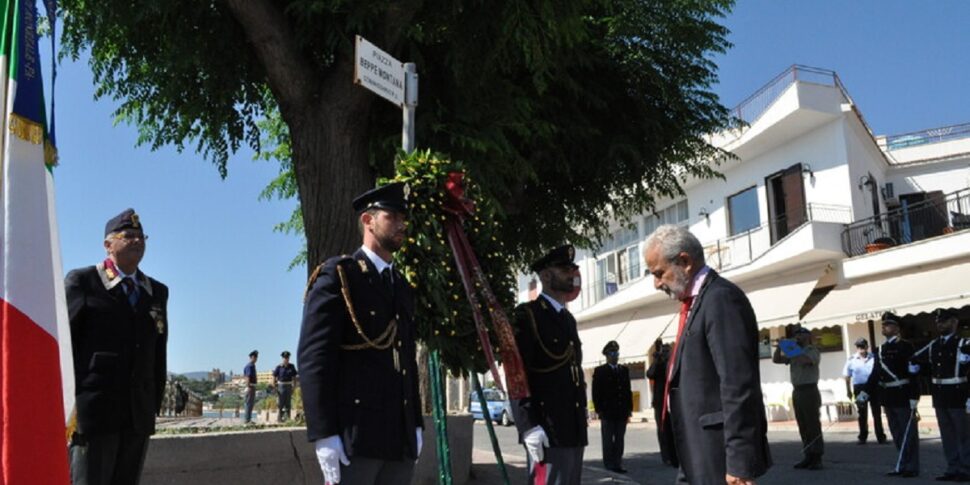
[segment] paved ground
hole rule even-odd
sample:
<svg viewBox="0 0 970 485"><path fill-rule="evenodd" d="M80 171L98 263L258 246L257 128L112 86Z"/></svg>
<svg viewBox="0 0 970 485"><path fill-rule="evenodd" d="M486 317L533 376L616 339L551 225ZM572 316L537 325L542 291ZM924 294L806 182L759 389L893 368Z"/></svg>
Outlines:
<svg viewBox="0 0 970 485"><path fill-rule="evenodd" d="M769 441L775 464L766 475L758 480L758 484L794 484L823 483L827 485L846 484L854 485L903 483L907 484L934 483L933 478L943 472L945 465L938 433L928 421L921 430L920 453L922 461L921 477L911 479L888 478L883 474L895 465L896 453L892 444L878 445L873 442L864 446L856 445L857 428L854 422L843 422L832 425L823 424L826 446L824 461L825 469L818 471L793 470L792 466L800 457L801 444L794 423L770 423ZM623 475L607 471L602 466L598 422L589 429L590 445L586 448L583 484L674 484L676 471L661 464L654 425L639 422L628 427L624 464L630 473ZM502 482L485 426L479 421L474 424L473 479L470 483L476 485L496 485ZM512 484L519 485L526 484L525 451L516 443L515 426L506 428L496 427L497 434Z"/></svg>

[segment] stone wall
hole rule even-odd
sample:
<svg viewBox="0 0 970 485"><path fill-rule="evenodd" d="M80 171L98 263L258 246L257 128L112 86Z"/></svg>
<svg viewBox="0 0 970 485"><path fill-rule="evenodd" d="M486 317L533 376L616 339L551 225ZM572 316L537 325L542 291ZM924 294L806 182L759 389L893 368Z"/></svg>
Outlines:
<svg viewBox="0 0 970 485"><path fill-rule="evenodd" d="M228 485L249 484L272 485L321 485L323 481L312 444L308 442L303 428L282 428L239 432L156 436L151 440L141 483L145 485ZM470 475L473 426L471 416L448 416L448 428L454 484L459 485L467 482ZM414 485L432 485L437 483L437 462L432 423L429 417L425 417L424 448L415 470Z"/></svg>

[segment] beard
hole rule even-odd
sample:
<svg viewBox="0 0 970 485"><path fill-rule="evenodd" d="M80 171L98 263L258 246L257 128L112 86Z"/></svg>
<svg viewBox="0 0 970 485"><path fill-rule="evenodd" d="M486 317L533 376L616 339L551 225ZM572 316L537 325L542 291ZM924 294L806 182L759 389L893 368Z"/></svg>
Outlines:
<svg viewBox="0 0 970 485"><path fill-rule="evenodd" d="M574 282L573 277L571 274L567 277L560 277L553 273L549 285L551 290L561 293L571 293L574 288Z"/></svg>
<svg viewBox="0 0 970 485"><path fill-rule="evenodd" d="M687 287L690 282L686 269L682 266L673 265L670 269L672 276L672 281L668 284L661 285L661 290L665 292L670 299L675 300L680 300L685 294L687 290Z"/></svg>

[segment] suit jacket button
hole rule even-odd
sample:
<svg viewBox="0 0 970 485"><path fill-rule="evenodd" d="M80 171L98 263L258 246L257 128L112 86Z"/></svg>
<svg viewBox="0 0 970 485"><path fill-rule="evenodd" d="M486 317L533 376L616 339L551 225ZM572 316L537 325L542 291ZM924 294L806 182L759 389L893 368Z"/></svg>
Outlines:
<svg viewBox="0 0 970 485"><path fill-rule="evenodd" d="M406 398L403 402L404 406L406 406L408 401L407 400Z"/></svg>
<svg viewBox="0 0 970 485"><path fill-rule="evenodd" d="M399 340L397 343L397 346L400 348L402 345L402 341Z"/></svg>
<svg viewBox="0 0 970 485"><path fill-rule="evenodd" d="M405 375L407 374L407 369L405 368L406 369L402 369L402 374Z"/></svg>
<svg viewBox="0 0 970 485"><path fill-rule="evenodd" d="M371 310L370 313L371 316L375 316L376 315L376 311Z"/></svg>
<svg viewBox="0 0 970 485"><path fill-rule="evenodd" d="M578 408L579 408L579 403L575 403L575 407Z"/></svg>
<svg viewBox="0 0 970 485"><path fill-rule="evenodd" d="M359 399L355 399L354 402L355 404L359 404L360 402L360 400Z"/></svg>

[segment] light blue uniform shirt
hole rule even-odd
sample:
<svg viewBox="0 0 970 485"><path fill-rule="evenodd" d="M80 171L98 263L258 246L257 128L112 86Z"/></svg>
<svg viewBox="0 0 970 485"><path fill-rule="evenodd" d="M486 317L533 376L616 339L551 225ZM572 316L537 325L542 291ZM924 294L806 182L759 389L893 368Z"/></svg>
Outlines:
<svg viewBox="0 0 970 485"><path fill-rule="evenodd" d="M861 385L866 384L873 369L874 361L873 355L870 351L864 359L857 353L851 356L847 361L843 371L844 377L850 377L853 385Z"/></svg>

